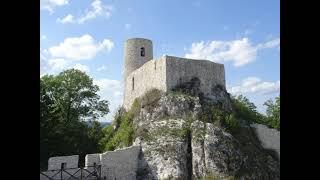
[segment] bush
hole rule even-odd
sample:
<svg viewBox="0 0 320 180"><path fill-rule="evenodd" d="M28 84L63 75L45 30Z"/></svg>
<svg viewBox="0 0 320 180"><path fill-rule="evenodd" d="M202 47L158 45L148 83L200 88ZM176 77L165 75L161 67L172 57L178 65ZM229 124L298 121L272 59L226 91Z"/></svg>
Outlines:
<svg viewBox="0 0 320 180"><path fill-rule="evenodd" d="M156 104L161 97L162 93L160 90L153 88L155 89L152 89L148 91L140 98L137 100L139 101L142 108L148 107L148 111L152 109Z"/></svg>
<svg viewBox="0 0 320 180"><path fill-rule="evenodd" d="M140 101L139 99L136 99L132 105L131 109L127 112L122 108L122 107L118 109L117 113L115 115L114 120L111 125L107 127L103 130L104 132L104 136L100 142L100 143L103 147L104 152L105 151L112 151L117 148L127 147L132 145L134 138L135 130L134 132L133 124L133 120L139 113L141 108Z"/></svg>
<svg viewBox="0 0 320 180"><path fill-rule="evenodd" d="M253 103L248 100L245 96L240 95L236 97L231 97L232 106L235 118L238 119L242 119L250 123L255 123L264 124L264 121L265 117L261 114L257 112L256 107Z"/></svg>
<svg viewBox="0 0 320 180"><path fill-rule="evenodd" d="M280 96L275 98L275 102L274 103L271 99L265 102L264 105L267 106L266 115L267 113L266 121L266 125L267 125L272 128L279 130L280 130Z"/></svg>
<svg viewBox="0 0 320 180"><path fill-rule="evenodd" d="M234 113L227 115L225 119L226 130L230 132L234 132L237 131L240 126L240 124L238 120L236 119L234 114L232 114Z"/></svg>

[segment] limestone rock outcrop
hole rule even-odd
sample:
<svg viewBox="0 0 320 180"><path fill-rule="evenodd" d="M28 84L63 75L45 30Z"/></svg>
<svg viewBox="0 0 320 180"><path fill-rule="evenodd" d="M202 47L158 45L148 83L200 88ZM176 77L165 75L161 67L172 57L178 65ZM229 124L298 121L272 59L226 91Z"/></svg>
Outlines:
<svg viewBox="0 0 320 180"><path fill-rule="evenodd" d="M134 126L136 133L135 141L133 145L137 146L141 146L141 153L139 156L137 179L200 179L206 177L212 177L218 179L280 179L280 161L265 150L254 131L250 126L239 127L237 133L231 134L221 127L212 122L204 122L200 117L203 111L205 105L201 98L180 93L164 93L158 99L153 102L152 109L145 106L141 109L139 114L134 120ZM215 98L206 99L206 104L221 102L223 107L228 111L231 106L229 97L220 90Z"/></svg>

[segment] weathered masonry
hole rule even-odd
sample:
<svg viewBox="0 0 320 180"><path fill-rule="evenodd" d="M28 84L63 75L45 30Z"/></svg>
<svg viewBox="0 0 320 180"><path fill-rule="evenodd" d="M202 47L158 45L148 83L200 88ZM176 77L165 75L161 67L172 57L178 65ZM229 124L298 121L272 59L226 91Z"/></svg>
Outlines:
<svg viewBox="0 0 320 180"><path fill-rule="evenodd" d="M140 38L134 38L126 41L125 48L125 58L124 81L125 86L124 93L124 98L123 105L125 109L129 109L133 103L134 99L141 96L150 89L155 88L166 92L173 89L175 86L189 81L193 78L198 78L200 81L200 91L206 96L210 96L211 91L217 84L225 88L225 74L224 65L207 60L199 60L189 59L171 56L163 56L157 59L153 59L153 52L152 41Z"/></svg>

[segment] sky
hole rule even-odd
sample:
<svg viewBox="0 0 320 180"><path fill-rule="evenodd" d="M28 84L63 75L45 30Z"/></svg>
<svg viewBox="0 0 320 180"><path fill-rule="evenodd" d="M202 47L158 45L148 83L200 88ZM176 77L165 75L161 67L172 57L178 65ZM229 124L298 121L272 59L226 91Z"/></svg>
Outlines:
<svg viewBox="0 0 320 180"><path fill-rule="evenodd" d="M57 74L65 69L74 68L84 71L92 78L94 83L100 87L99 95L110 102L109 108L111 112L99 121L112 121L115 110L122 105L123 91L123 85L124 43L127 39L137 37L153 40L153 54L154 58L167 55L197 59L205 59L224 64L227 90L233 95L243 95L256 105L259 112L265 113L266 108L263 104L266 100L275 98L280 92L280 2L275 0L258 1L254 0L162 0L40 0L40 76L47 74Z"/></svg>

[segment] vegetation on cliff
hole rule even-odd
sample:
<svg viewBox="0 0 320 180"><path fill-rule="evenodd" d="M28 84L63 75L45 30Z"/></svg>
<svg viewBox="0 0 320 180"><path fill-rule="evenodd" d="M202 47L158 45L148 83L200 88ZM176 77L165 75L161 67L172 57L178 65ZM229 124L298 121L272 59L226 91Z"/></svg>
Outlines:
<svg viewBox="0 0 320 180"><path fill-rule="evenodd" d="M249 124L252 123L256 123L263 124L276 129L280 130L280 118L279 114L280 110L280 97L277 97L275 103L271 100L269 100L264 104L268 106L266 116L258 112L255 105L242 95L229 97L231 98L232 112L226 112L221 105L217 104L203 104L201 112L199 115L199 120L206 123L212 123L219 127L220 127L233 134L236 133L239 128L241 123ZM114 120L111 125L103 129L103 133L104 135L100 142L101 147L103 147L103 151L110 151L118 148L130 146L136 137L142 137L146 140L151 140L156 137L156 136L149 133L148 129L142 127L135 129L133 124L133 120L139 113L142 107L149 112L153 110L160 98L164 93L156 89L151 89L143 96L135 100L131 109L127 112L122 108L120 107L115 115ZM185 118L188 122L183 128L174 130L163 127L152 133L158 133L175 136L185 136L190 130L190 125L195 119L189 115ZM167 93L173 96L184 96L184 98L202 96L193 91L189 91L185 89L178 88Z"/></svg>

